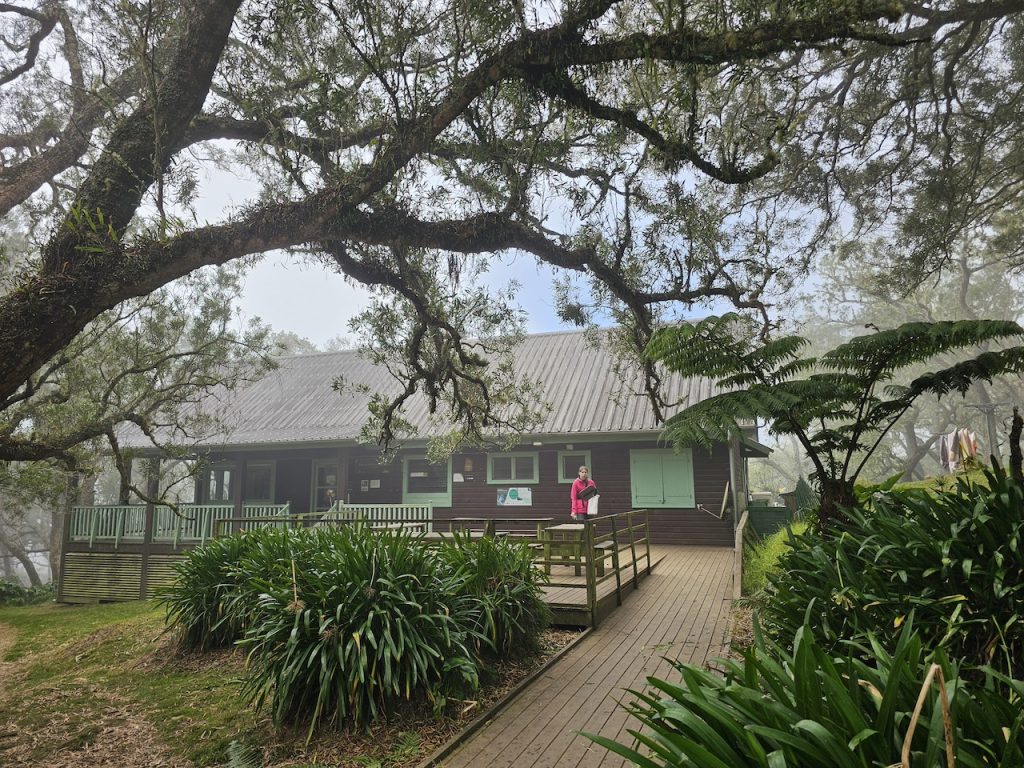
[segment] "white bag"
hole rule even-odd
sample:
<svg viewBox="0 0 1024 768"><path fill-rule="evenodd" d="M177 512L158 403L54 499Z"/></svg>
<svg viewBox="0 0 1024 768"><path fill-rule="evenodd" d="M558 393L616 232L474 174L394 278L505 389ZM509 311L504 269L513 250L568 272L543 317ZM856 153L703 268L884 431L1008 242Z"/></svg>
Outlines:
<svg viewBox="0 0 1024 768"><path fill-rule="evenodd" d="M587 500L587 516L596 516L598 513L598 504L600 496L596 495Z"/></svg>

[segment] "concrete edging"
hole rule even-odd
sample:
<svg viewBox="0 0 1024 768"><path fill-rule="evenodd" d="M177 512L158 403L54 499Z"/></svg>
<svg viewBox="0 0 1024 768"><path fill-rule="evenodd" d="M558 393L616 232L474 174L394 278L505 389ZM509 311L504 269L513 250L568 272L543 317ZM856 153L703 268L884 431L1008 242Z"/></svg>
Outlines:
<svg viewBox="0 0 1024 768"><path fill-rule="evenodd" d="M470 722L467 726L418 764L416 768L435 768L445 758L451 754L475 733L487 724L533 682L589 636L595 630L590 626L570 643L560 650L516 685L489 709Z"/></svg>

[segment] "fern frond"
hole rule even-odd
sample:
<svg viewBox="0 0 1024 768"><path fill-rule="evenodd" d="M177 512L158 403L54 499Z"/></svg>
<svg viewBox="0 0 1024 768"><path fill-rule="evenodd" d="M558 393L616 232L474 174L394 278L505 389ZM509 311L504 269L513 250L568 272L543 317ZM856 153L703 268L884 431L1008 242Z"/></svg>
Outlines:
<svg viewBox="0 0 1024 768"><path fill-rule="evenodd" d="M1024 330L1016 322L997 320L964 320L966 321L920 322L907 323L895 328L857 337L829 352L821 358L822 366L831 369L866 374L878 372L882 375L916 363L924 362L936 355L993 341L1024 336Z"/></svg>
<svg viewBox="0 0 1024 768"><path fill-rule="evenodd" d="M923 375L913 381L908 389L910 395L914 397L928 393L941 396L954 392L965 394L974 382L980 380L991 381L994 376L1009 373L1021 374L1024 370L1024 347L1016 347L1005 350L983 353L972 359L954 365L939 371Z"/></svg>

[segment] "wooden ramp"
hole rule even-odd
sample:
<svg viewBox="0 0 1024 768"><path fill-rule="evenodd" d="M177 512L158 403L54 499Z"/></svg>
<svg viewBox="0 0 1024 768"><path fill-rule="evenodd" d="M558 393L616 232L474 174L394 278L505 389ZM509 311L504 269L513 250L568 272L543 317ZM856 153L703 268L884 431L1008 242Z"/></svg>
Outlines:
<svg viewBox="0 0 1024 768"><path fill-rule="evenodd" d="M622 741L630 738L625 729L637 727L617 703L629 698L624 689L642 689L648 675L670 676L671 670L663 657L704 665L722 654L732 594L733 549L729 548L660 546L652 549L652 560L657 565L636 591L625 591L623 605L615 610L584 640L440 764L446 768L471 767L560 768L574 766L622 766L625 762L577 734L580 730L598 733Z"/></svg>

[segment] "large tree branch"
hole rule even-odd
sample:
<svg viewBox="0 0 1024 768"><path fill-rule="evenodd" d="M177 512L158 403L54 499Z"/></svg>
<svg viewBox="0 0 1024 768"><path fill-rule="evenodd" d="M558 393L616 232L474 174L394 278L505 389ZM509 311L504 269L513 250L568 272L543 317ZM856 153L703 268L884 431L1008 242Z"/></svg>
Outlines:
<svg viewBox="0 0 1024 768"><path fill-rule="evenodd" d="M240 256L303 243L351 237L371 238L372 220L358 210L391 183L411 159L428 151L439 135L455 122L481 94L504 80L517 79L525 68L562 72L568 67L656 59L686 63L712 63L766 56L841 39L881 39L872 22L894 15L889 2L864 2L855 16L765 23L746 29L704 35L685 30L662 35L640 34L586 44L581 28L567 24L523 33L456 81L420 118L400 125L371 160L344 177L341 182L294 204L262 206L239 222L186 233L166 243L143 243L137 248L124 246L118 239L135 214L145 192L176 147L180 147L207 94L239 0L223 2L206 1L189 8L178 48L153 101L146 100L117 128L81 189L73 211L44 251L45 270L0 300L0 356L6 363L0 378L0 397L8 397L91 320L124 299L146 293L205 264L222 263ZM581 255L502 221L494 232L471 228L463 232L447 232L437 247L475 251L513 247L525 248L558 266L581 270L589 265ZM439 225L420 224L419 240L430 248ZM587 5L586 19L612 4L598 0ZM635 310L641 309L642 298L626 290L623 300ZM89 226L98 211L102 213L106 228Z"/></svg>
<svg viewBox="0 0 1024 768"><path fill-rule="evenodd" d="M66 126L56 136L48 126L32 132L4 137L3 145L14 148L20 147L36 149L52 139L57 141L16 164L0 169L0 217L24 202L39 188L70 168L83 157L90 148L94 132L110 114L113 106L125 101L138 90L141 83L141 67L132 67L122 73L101 91L90 94L76 92L72 97L73 110ZM77 42L65 44L69 52L78 49ZM75 87L75 65L71 64L72 86Z"/></svg>
<svg viewBox="0 0 1024 768"><path fill-rule="evenodd" d="M13 13L31 18L39 23L39 27L31 34L26 45L25 59L22 64L5 73L0 73L0 86L6 85L32 69L35 65L42 42L53 30L58 20L57 15L50 13L43 13L7 3L0 3L0 13Z"/></svg>

